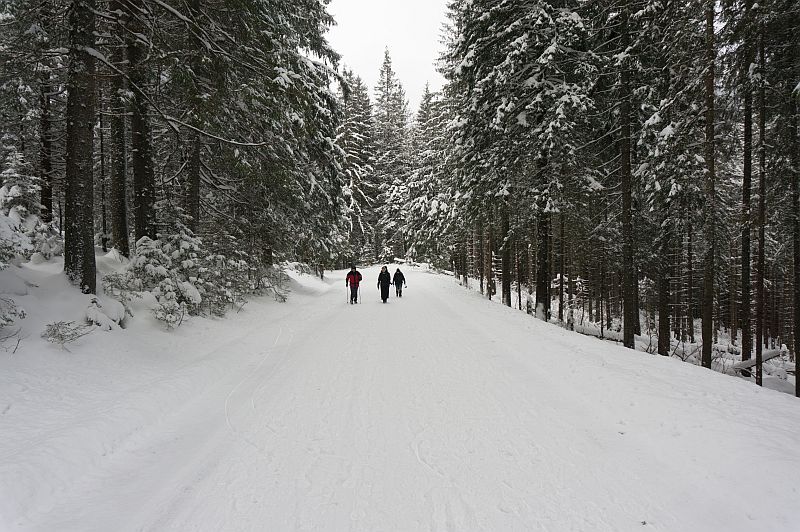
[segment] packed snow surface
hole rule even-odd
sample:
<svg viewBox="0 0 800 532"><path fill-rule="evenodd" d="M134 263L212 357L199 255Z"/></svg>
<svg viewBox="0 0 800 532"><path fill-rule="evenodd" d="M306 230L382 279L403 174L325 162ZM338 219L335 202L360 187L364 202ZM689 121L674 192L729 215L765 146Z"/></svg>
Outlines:
<svg viewBox="0 0 800 532"><path fill-rule="evenodd" d="M148 315L139 313L126 329L93 332L63 350L40 339L32 324L71 318L67 297L54 301L48 294L64 290L62 275L45 269L16 272L37 282L18 301L29 308L25 337L16 353L0 352L0 530L71 531L171 530L230 531L431 531L790 531L800 529L800 453L800 400L675 360L648 355L574 333L488 301L454 284L453 278L408 268L405 295L381 304L376 286L377 269L363 269L362 305L348 305L343 272L330 273L326 281L294 273L289 302L255 301L225 320L192 319L174 332L163 332Z"/></svg>

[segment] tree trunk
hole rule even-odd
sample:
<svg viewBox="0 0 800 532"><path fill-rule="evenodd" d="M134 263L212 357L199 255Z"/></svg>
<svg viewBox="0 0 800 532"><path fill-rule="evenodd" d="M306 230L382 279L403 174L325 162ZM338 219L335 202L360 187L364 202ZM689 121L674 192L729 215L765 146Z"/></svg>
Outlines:
<svg viewBox="0 0 800 532"><path fill-rule="evenodd" d="M564 325L564 294L565 282L564 278L565 268L565 254L564 231L564 217L563 213L560 213L559 218L560 222L559 241L559 302L558 319L561 324Z"/></svg>
<svg viewBox="0 0 800 532"><path fill-rule="evenodd" d="M670 243L672 235L670 230L670 226L666 224L663 229L662 240L660 248L660 262L658 284L658 313L659 317L658 326L658 354L668 357L671 345L670 317L670 267L671 263L670 250Z"/></svg>
<svg viewBox="0 0 800 532"><path fill-rule="evenodd" d="M98 94L98 98L101 108L98 114L99 122L98 132L99 134L99 144L100 174L99 178L101 215L101 246L104 253L108 253L108 235L107 220L106 191L105 136L105 126L103 118L103 101L102 90Z"/></svg>
<svg viewBox="0 0 800 532"><path fill-rule="evenodd" d="M51 126L52 122L50 101L52 89L49 69L42 74L40 93L40 170L41 188L40 201L41 205L40 216L43 222L48 223L53 220L53 175L52 152L52 135Z"/></svg>
<svg viewBox="0 0 800 532"><path fill-rule="evenodd" d="M742 360L749 360L752 352L751 299L751 208L752 168L752 87L750 80L749 67L753 62L753 50L751 34L751 28L747 28L745 36L745 44L744 48L746 56L745 63L748 70L743 86L744 109L743 132L744 139L743 152L742 212L741 245L742 249L741 256L741 325L742 337L741 341L742 353ZM752 0L747 0L745 10L749 21L752 8Z"/></svg>
<svg viewBox="0 0 800 532"><path fill-rule="evenodd" d="M156 235L154 215L154 203L155 191L154 174L151 150L151 135L149 123L149 102L145 93L147 76L146 67L143 63L147 47L135 36L143 29L139 19L144 15L141 11L141 0L130 1L132 28L127 45L129 76L133 97L131 113L131 129L134 211L134 231L136 241L145 236L155 239Z"/></svg>
<svg viewBox="0 0 800 532"><path fill-rule="evenodd" d="M704 154L706 160L704 220L705 253L704 260L702 322L702 365L707 368L711 368L712 358L712 330L714 298L715 254L715 238L714 234L715 216L715 120L715 69L716 51L714 30L715 12L715 0L706 0L705 42L706 48L705 101L705 133Z"/></svg>
<svg viewBox="0 0 800 532"><path fill-rule="evenodd" d="M622 265L623 319L623 345L631 349L635 349L635 323L638 319L636 306L637 292L636 267L634 261L634 251L632 217L632 182L631 159L631 117L631 98L630 75L627 65L623 65L620 75L620 106L619 110L620 130L619 146L620 150L620 168L622 203L622 211L621 215L623 247ZM628 30L628 14L626 9L623 13L621 35L623 49L628 49L630 38Z"/></svg>
<svg viewBox="0 0 800 532"><path fill-rule="evenodd" d="M485 261L486 275L486 294L488 299L491 300L493 293L493 231L491 217L487 229L487 234L486 257Z"/></svg>
<svg viewBox="0 0 800 532"><path fill-rule="evenodd" d="M793 346L795 365L800 354L800 335L798 331L800 324L800 182L800 139L798 139L798 129L800 118L798 111L798 95L791 92L789 100L789 132L790 138L789 143L791 167L792 219L793 253L793 281L792 285L793 315ZM794 56L794 63L795 79L800 79L800 50L792 49ZM795 392L796 397L800 397L800 379L795 376L796 386ZM789 90L793 92L793 88L790 83Z"/></svg>
<svg viewBox="0 0 800 532"><path fill-rule="evenodd" d="M537 277L536 300L536 317L545 321L549 321L550 317L550 266L549 262L550 250L550 214L540 210L538 217L538 254Z"/></svg>
<svg viewBox="0 0 800 532"><path fill-rule="evenodd" d="M476 232L478 235L478 249L477 253L478 257L477 266L479 277L480 289L480 293L484 295L484 275L485 271L484 264L484 229L481 224L481 222L479 222Z"/></svg>
<svg viewBox="0 0 800 532"><path fill-rule="evenodd" d="M126 89L124 76L112 71L110 82L111 86L110 149L110 169L111 233L112 245L125 257L130 256L127 201L127 161L126 138L126 105L124 99L124 93ZM125 57L124 49L120 46L115 46L113 50L112 61L119 68L123 68ZM109 10L113 12L122 13L120 2L115 1L109 4Z"/></svg>
<svg viewBox="0 0 800 532"><path fill-rule="evenodd" d="M95 117L95 58L86 51L95 47L95 0L76 0L69 11L70 50L67 83L66 132L65 234L64 267L65 273L74 284L78 284L84 293L96 294L96 267L94 250L93 201L93 133Z"/></svg>
<svg viewBox="0 0 800 532"><path fill-rule="evenodd" d="M766 130L765 85L763 78L765 71L764 29L762 25L759 32L758 52L759 70L761 75L759 83L759 113L758 117L759 139L758 212L757 216L758 238L758 250L756 280L756 367L756 385L762 385L762 360L764 339L765 305L764 281L765 277L765 236L766 154L765 134Z"/></svg>
<svg viewBox="0 0 800 532"><path fill-rule="evenodd" d="M501 229L503 237L502 246L502 256L501 260L502 264L502 301L504 305L511 307L511 248L510 227L509 212L508 205L504 202L501 208L502 225Z"/></svg>
<svg viewBox="0 0 800 532"><path fill-rule="evenodd" d="M688 221L687 232L688 237L687 250L687 314L686 318L687 322L687 330L689 334L689 341L695 344L695 337L694 320L696 316L696 303L694 279L694 243L692 217L693 214L690 208Z"/></svg>

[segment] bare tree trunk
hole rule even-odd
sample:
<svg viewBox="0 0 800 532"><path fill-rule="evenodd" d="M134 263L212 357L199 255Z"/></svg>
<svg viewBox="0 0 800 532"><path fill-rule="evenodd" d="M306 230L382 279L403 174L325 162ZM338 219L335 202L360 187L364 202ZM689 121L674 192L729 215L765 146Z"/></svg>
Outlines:
<svg viewBox="0 0 800 532"><path fill-rule="evenodd" d="M658 289L658 313L659 317L658 328L658 354L668 357L671 345L670 318L670 267L671 263L670 250L670 243L672 235L670 230L670 226L667 222L663 227L662 239L660 253L661 263L659 268Z"/></svg>
<svg viewBox="0 0 800 532"><path fill-rule="evenodd" d="M764 29L762 24L759 33L758 52L759 70L761 77L759 84L759 113L758 117L759 137L759 174L758 179L759 183L757 224L758 228L758 248L756 288L756 385L762 385L762 360L764 339L765 303L764 283L765 279L765 225L766 167L766 152L765 135L766 131L765 86L763 78L765 71Z"/></svg>
<svg viewBox="0 0 800 532"><path fill-rule="evenodd" d="M800 354L800 335L798 331L800 324L800 182L800 139L798 139L798 133L800 118L798 111L797 94L790 93L789 104L789 132L790 138L789 142L791 167L792 218L793 248L793 277L792 290L793 312L793 346L795 365ZM795 79L800 79L800 50L795 49L791 50L794 54L794 63ZM796 386L795 392L796 397L800 397L800 379L795 376ZM790 85L788 89L792 92L794 88Z"/></svg>
<svg viewBox="0 0 800 532"><path fill-rule="evenodd" d="M40 99L40 169L41 189L40 200L41 206L40 217L46 223L53 221L53 172L52 149L52 135L51 96L52 88L50 71L45 69L41 76Z"/></svg>
<svg viewBox="0 0 800 532"><path fill-rule="evenodd" d="M563 326L564 322L564 313L563 309L564 305L564 294L565 282L564 278L565 262L564 223L564 216L562 211L559 216L560 223L559 242L559 301L558 320Z"/></svg>
<svg viewBox="0 0 800 532"><path fill-rule="evenodd" d="M714 93L715 85L715 69L716 51L714 30L715 12L715 0L707 0L705 30L706 44L705 103L705 134L704 153L706 161L704 223L705 250L703 286L702 329L703 344L702 349L702 365L707 368L711 368L712 353L714 294L715 256L715 237L714 232L716 204L715 199L715 97Z"/></svg>
<svg viewBox="0 0 800 532"><path fill-rule="evenodd" d="M74 284L78 284L84 293L96 294L96 267L94 250L93 203L93 133L95 118L95 58L87 51L95 47L95 0L75 0L69 11L70 50L67 82L66 135L65 237L64 264L65 273Z"/></svg>
<svg viewBox="0 0 800 532"><path fill-rule="evenodd" d="M623 65L620 75L620 105L619 109L620 131L619 143L622 204L622 272L623 316L623 346L635 349L635 323L638 319L636 305L637 295L636 267L634 261L634 251L632 217L632 182L631 159L631 98L630 75L627 65ZM622 48L627 49L630 42L630 37L628 29L628 13L626 8L622 15L621 30Z"/></svg>
<svg viewBox="0 0 800 532"><path fill-rule="evenodd" d="M130 256L127 199L126 104L124 98L126 87L124 76L112 71L110 82L111 86L110 151L110 163L111 229L112 245L124 256ZM121 69L125 61L125 49L119 44L112 49L112 62ZM119 13L123 13L122 7L119 2L115 0L109 4L109 11Z"/></svg>
<svg viewBox="0 0 800 532"><path fill-rule="evenodd" d="M134 231L136 241L145 236L156 238L154 211L155 183L151 149L151 135L149 123L149 102L145 93L147 76L144 62L146 47L138 36L143 29L140 19L144 16L140 0L132 0L129 5L132 12L130 17L132 30L128 40L127 50L128 62L128 74L133 94L131 124L134 209Z"/></svg>
<svg viewBox="0 0 800 532"><path fill-rule="evenodd" d="M689 341L695 344L695 331L694 327L695 311L694 263L692 211L689 209L687 221L687 234L688 238L687 261L687 328L689 335Z"/></svg>
<svg viewBox="0 0 800 532"><path fill-rule="evenodd" d="M730 322L729 320L730 328L731 345L736 345L738 334L737 328L738 326L738 314L736 294L738 290L737 281L737 275L735 251L735 247L731 241L730 250L730 260L731 264L729 277L730 281Z"/></svg>
<svg viewBox="0 0 800 532"><path fill-rule="evenodd" d="M100 170L99 183L101 195L101 245L104 253L108 252L107 210L106 203L106 179L105 156L105 127L103 117L103 103L102 90L98 94L98 101L100 102L99 123L98 131L99 135L99 146Z"/></svg>
<svg viewBox="0 0 800 532"><path fill-rule="evenodd" d="M511 246L509 211L507 203L505 201L501 207L501 229L503 237L502 246L502 281L502 300L503 304L509 307L511 306Z"/></svg>
<svg viewBox="0 0 800 532"><path fill-rule="evenodd" d="M487 298L491 300L493 293L493 232L491 218L487 228L487 240L486 259L485 263L486 269L486 282L487 290L486 292Z"/></svg>
<svg viewBox="0 0 800 532"><path fill-rule="evenodd" d="M744 139L742 197L742 223L741 236L742 240L741 267L741 290L742 294L741 303L742 353L742 360L749 360L752 352L751 299L751 204L752 170L752 86L748 72L743 88L744 108L743 133ZM753 62L753 50L751 34L751 28L747 28L745 36L745 64L749 67ZM752 0L747 0L745 8L747 19L751 21Z"/></svg>
<svg viewBox="0 0 800 532"><path fill-rule="evenodd" d="M481 294L484 294L484 275L485 271L484 264L484 229L479 221L478 228L476 231L478 235L478 249L477 253L478 257L477 265L478 273L480 281L480 290Z"/></svg>
<svg viewBox="0 0 800 532"><path fill-rule="evenodd" d="M550 214L542 211L538 213L538 256L537 277L536 300L536 316L548 322L550 318L550 266L549 262L550 252Z"/></svg>

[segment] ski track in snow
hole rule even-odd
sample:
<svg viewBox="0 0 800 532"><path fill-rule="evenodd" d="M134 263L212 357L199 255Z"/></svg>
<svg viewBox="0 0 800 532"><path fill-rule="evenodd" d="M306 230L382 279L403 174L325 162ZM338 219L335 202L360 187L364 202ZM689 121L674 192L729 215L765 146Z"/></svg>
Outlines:
<svg viewBox="0 0 800 532"><path fill-rule="evenodd" d="M794 398L669 359L649 356L544 324L459 288L450 278L408 269L409 290L384 306L370 287L378 269L363 270L362 305L345 305L343 271L330 280L331 290L298 288L287 304L255 304L240 316L212 324L209 331L172 338L170 350L198 350L163 375L146 376L122 390L102 390L102 402L93 402L90 393L77 399L70 417L32 427L11 442L0 441L0 530L134 530L415 531L786 531L797 530L800 406ZM5 413L25 395L19 391L0 416L0 435L12 429ZM60 395L29 377L27 393Z"/></svg>

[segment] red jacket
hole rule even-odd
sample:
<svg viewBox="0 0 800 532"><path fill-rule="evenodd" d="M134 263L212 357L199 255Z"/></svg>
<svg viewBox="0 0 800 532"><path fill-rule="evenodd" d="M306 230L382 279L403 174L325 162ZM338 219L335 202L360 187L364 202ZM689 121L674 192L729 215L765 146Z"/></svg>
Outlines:
<svg viewBox="0 0 800 532"><path fill-rule="evenodd" d="M359 284L362 279L361 273L357 271L351 271L347 274L346 281L346 285L358 288Z"/></svg>

